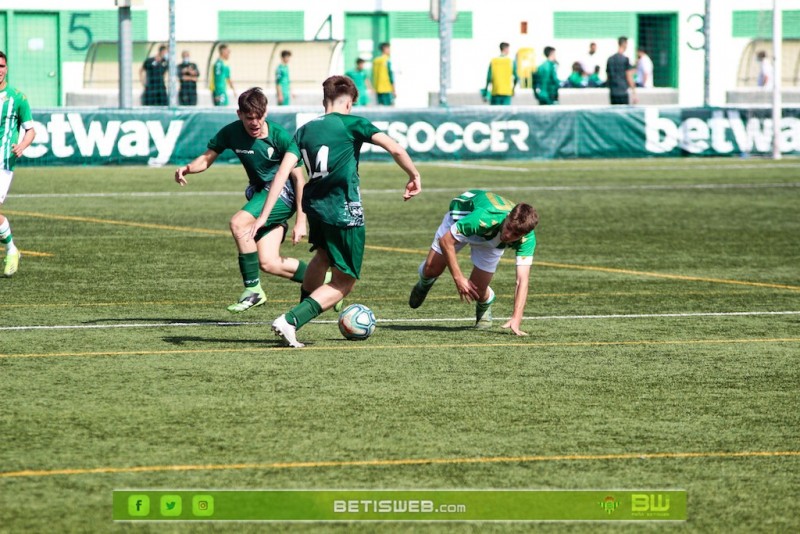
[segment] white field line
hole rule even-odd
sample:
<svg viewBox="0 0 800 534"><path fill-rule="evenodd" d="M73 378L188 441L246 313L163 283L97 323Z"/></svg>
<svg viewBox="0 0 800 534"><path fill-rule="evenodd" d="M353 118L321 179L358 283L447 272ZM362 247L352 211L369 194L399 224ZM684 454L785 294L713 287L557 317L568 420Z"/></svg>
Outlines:
<svg viewBox="0 0 800 534"><path fill-rule="evenodd" d="M587 165L576 166L564 165L534 165L530 167L516 167L496 165L486 165L478 163L446 162L419 162L417 166L422 167L426 166L458 168L482 170L492 170L512 172L552 172L575 171L587 171ZM752 164L736 164L720 165L708 164L686 165L666 165L660 166L656 165L637 167L637 170L648 171L689 171L699 169L725 170L729 169L742 170L751 170L780 168L795 169L800 167L800 163L769 163L758 161ZM603 162L612 165L617 164L621 166L627 165L630 160L621 161L611 160L601 160L595 163Z"/></svg>
<svg viewBox="0 0 800 534"><path fill-rule="evenodd" d="M730 317L753 316L779 316L800 315L800 311L743 311L741 312L705 312L683 313L643 314L570 315L538 316L522 317L526 321L579 320L630 319L688 318L701 317ZM12 326L0 327L0 331L62 330L99 329L140 328L160 328L209 326L219 327L242 326L257 326L270 325L270 322L257 321L249 322L180 322L109 324L47 325ZM377 319L378 324L400 323L436 323L459 322L474 322L474 317L449 318L411 318ZM311 322L317 324L335 324L337 320L317 320ZM505 321L510 317L494 317L498 321Z"/></svg>
<svg viewBox="0 0 800 534"><path fill-rule="evenodd" d="M667 184L588 186L508 186L492 187L491 191L625 191L648 190L711 190L744 189L800 188L800 182L787 182L785 183L746 183L738 184L734 183L716 184ZM13 198L82 198L127 197L132 198L141 197L146 198L159 197L204 196L214 197L221 196L244 196L243 192L219 191L192 192L186 191L175 191L173 192L119 192L97 193L56 193L34 194L15 194ZM438 193L459 193L464 191L464 187L453 187L451 188L424 188L423 192ZM361 189L362 194L400 194L403 189Z"/></svg>

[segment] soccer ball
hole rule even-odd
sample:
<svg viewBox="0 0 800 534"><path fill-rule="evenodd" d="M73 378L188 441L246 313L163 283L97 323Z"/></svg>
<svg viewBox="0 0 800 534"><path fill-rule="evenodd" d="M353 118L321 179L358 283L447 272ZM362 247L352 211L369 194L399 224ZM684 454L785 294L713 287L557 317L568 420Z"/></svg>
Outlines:
<svg viewBox="0 0 800 534"><path fill-rule="evenodd" d="M365 340L373 333L376 327L376 319L372 311L364 305L360 304L352 304L341 312L338 322L339 330L344 337L349 340Z"/></svg>

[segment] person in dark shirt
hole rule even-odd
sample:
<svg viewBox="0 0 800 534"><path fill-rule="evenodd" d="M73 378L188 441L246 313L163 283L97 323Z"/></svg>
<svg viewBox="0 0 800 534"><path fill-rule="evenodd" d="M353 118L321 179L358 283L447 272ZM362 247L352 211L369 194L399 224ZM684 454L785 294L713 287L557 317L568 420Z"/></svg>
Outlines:
<svg viewBox="0 0 800 534"><path fill-rule="evenodd" d="M197 105L197 82L199 78L199 71L197 65L191 61L189 51L182 51L182 61L178 67L180 79L179 101L180 105L193 106Z"/></svg>
<svg viewBox="0 0 800 534"><path fill-rule="evenodd" d="M634 79L634 74L635 68L630 62L629 58L624 54L627 48L627 37L621 36L618 40L619 47L618 52L610 57L607 62L607 83L610 93L610 103L613 105L627 105L630 103L636 104L638 101ZM629 96L628 89L630 89L630 99Z"/></svg>
<svg viewBox="0 0 800 534"><path fill-rule="evenodd" d="M144 89L142 97L142 104L146 106L164 106L168 105L168 99L165 79L165 75L168 70L168 64L167 57L168 47L161 44L156 55L145 60L140 70L140 79Z"/></svg>

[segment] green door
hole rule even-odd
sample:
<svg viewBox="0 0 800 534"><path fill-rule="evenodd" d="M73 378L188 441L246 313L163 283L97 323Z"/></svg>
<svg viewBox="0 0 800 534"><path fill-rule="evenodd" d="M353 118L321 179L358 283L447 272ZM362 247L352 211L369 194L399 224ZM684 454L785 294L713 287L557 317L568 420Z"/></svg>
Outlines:
<svg viewBox="0 0 800 534"><path fill-rule="evenodd" d="M647 52L653 63L653 81L655 87L667 87L676 88L678 77L677 28L677 14L639 14L638 19L638 34L637 45Z"/></svg>
<svg viewBox="0 0 800 534"><path fill-rule="evenodd" d="M379 45L383 42L389 42L389 24L388 13L345 13L345 43L344 48L345 72L355 68L356 59L361 58L367 61L367 68L371 70L371 60L379 54Z"/></svg>
<svg viewBox="0 0 800 534"><path fill-rule="evenodd" d="M46 13L15 13L13 19L14 31L9 34L9 39L14 41L9 46L10 52L8 60L9 68L9 83L23 92L28 98L32 107L57 107L60 103L60 73L58 57L58 15Z"/></svg>

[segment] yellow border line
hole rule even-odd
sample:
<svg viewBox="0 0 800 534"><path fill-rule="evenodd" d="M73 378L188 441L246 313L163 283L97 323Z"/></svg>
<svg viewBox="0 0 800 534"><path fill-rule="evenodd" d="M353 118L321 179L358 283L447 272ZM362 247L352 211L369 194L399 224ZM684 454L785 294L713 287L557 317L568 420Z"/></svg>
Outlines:
<svg viewBox="0 0 800 534"><path fill-rule="evenodd" d="M586 461L648 459L732 458L773 457L789 457L800 456L800 451L742 451L740 452L691 452L635 453L584 455L531 456L501 457L445 458L382 460L326 461L224 464L188 465L168 465L85 468L49 470L26 470L6 472L0 472L0 478L29 477L40 477L62 475L105 474L178 471L206 471L223 470L268 469L280 470L285 469L340 467L377 467L400 466L508 463L552 462L565 461Z"/></svg>
<svg viewBox="0 0 800 534"><path fill-rule="evenodd" d="M756 343L800 343L800 338L751 338L745 339L666 340L616 341L556 342L539 342L438 344L436 348L490 348L513 347L579 347L689 345L741 344ZM0 354L0 359L21 358L78 357L128 356L149 355L211 354L228 353L250 353L270 351L289 351L285 346L268 346L257 348L192 349L123 351L43 353L15 354ZM346 350L351 351L398 349L423 349L430 347L425 344L390 345L361 345L349 344ZM343 347L339 346L319 346L307 345L301 352L320 351L334 351Z"/></svg>
<svg viewBox="0 0 800 534"><path fill-rule="evenodd" d="M787 289L793 291L800 291L800 286L734 280L705 277L699 277L605 267L537 261L537 266L567 269L586 270L590 271L677 280L740 285L754 287L761 287L777 289ZM107 224L140 228L199 233L218 236L229 235L226 231L207 229L121 221L84 217L57 215L20 211L7 211L7 214L58 220ZM399 248L367 245L365 249L391 252L408 253L418 255L426 255L429 250ZM508 264L514 260L502 260Z"/></svg>
<svg viewBox="0 0 800 534"><path fill-rule="evenodd" d="M51 253L38 252L25 250L20 250L20 251L23 256L31 257L54 257L55 255Z"/></svg>

